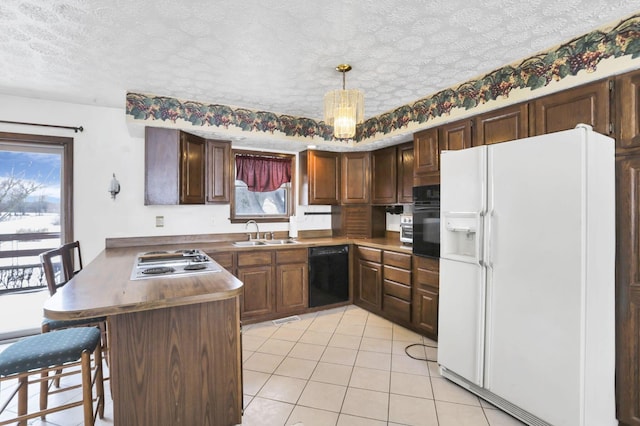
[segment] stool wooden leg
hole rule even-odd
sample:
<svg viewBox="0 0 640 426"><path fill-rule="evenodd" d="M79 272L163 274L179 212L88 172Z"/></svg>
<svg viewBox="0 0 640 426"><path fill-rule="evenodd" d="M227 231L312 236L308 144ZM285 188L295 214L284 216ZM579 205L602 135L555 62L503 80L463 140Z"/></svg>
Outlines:
<svg viewBox="0 0 640 426"><path fill-rule="evenodd" d="M40 410L43 411L47 409L48 405L48 388L49 382L48 377L49 375L47 371L41 373L40 392L39 396L40 404ZM41 415L41 420L45 420L45 414Z"/></svg>
<svg viewBox="0 0 640 426"><path fill-rule="evenodd" d="M83 351L81 357L82 392L83 396L84 420L84 425L94 425L93 410L92 385L90 352Z"/></svg>
<svg viewBox="0 0 640 426"><path fill-rule="evenodd" d="M18 415L22 416L27 414L28 404L28 375L24 375L18 378L19 385L18 398ZM20 426L27 426L27 422L28 421L24 420L17 423Z"/></svg>
<svg viewBox="0 0 640 426"><path fill-rule="evenodd" d="M97 398L97 409L99 418L104 418L104 407L105 403L104 388L104 379L103 368L102 349L100 343L95 350L94 359L96 366L95 382Z"/></svg>

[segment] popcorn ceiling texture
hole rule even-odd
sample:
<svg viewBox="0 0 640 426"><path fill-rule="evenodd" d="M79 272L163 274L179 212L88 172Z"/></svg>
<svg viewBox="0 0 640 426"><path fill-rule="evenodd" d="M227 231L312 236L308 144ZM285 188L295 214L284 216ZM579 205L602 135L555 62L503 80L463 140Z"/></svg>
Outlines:
<svg viewBox="0 0 640 426"><path fill-rule="evenodd" d="M584 70L591 71L602 58L636 54L639 34L635 18L627 18L640 9L640 0L569 0L562 2L546 0L517 1L513 0L330 0L322 2L301 2L296 0L227 2L154 0L100 2L93 0L28 1L8 0L0 3L0 56L0 93L117 107L126 102L129 118L171 120L177 117L154 117L153 108L171 111L194 126L236 127L245 131L324 140L331 139L331 130L322 124L322 98L327 91L341 87L341 77L333 67L346 61L354 67L347 77L347 87L364 90L366 122L361 126L358 140L388 134L410 122L422 122L456 108L467 108L506 95L514 88L535 88ZM581 36L625 18L630 27L610 27L586 40L538 55L540 51ZM231 122L198 121L194 113ZM181 100L192 100L187 109Z"/></svg>

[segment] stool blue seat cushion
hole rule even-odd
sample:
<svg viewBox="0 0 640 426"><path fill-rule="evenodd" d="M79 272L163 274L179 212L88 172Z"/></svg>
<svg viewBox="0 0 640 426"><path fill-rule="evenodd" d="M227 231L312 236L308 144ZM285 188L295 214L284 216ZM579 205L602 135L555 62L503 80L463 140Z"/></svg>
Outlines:
<svg viewBox="0 0 640 426"><path fill-rule="evenodd" d="M71 327L75 327L82 326L88 324L93 324L97 322L106 321L106 317L93 318L89 318L73 320L53 320L45 317L42 322L43 326L44 324L48 325L49 330L55 330L63 328Z"/></svg>
<svg viewBox="0 0 640 426"><path fill-rule="evenodd" d="M83 350L94 351L100 339L100 332L98 328L92 327L80 327L60 330L58 331L31 336L12 344L0 353L0 376L7 376L13 374L26 372L30 370L61 365L65 363L79 360Z"/></svg>

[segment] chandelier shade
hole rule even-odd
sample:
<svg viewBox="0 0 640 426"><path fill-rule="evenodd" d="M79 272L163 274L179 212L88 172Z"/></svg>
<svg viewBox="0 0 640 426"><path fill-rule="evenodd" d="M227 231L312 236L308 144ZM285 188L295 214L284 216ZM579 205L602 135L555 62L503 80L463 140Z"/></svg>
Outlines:
<svg viewBox="0 0 640 426"><path fill-rule="evenodd" d="M351 66L347 64L342 64L336 67L336 70L343 73L343 86L342 90L334 90L327 93L324 98L324 120L326 124L333 126L335 139L352 139L356 133L356 125L362 123L364 118L364 97L362 92L356 89L345 90L345 73L351 70Z"/></svg>

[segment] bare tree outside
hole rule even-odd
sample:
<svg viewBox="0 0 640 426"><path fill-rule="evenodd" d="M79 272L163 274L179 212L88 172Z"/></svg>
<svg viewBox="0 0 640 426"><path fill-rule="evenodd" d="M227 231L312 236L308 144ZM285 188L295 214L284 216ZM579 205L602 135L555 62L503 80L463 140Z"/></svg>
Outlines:
<svg viewBox="0 0 640 426"><path fill-rule="evenodd" d="M10 174L0 179L0 222L8 219L10 215L19 213L23 215L26 211L26 199L39 189L43 187L43 184L26 179L13 173L13 170Z"/></svg>

